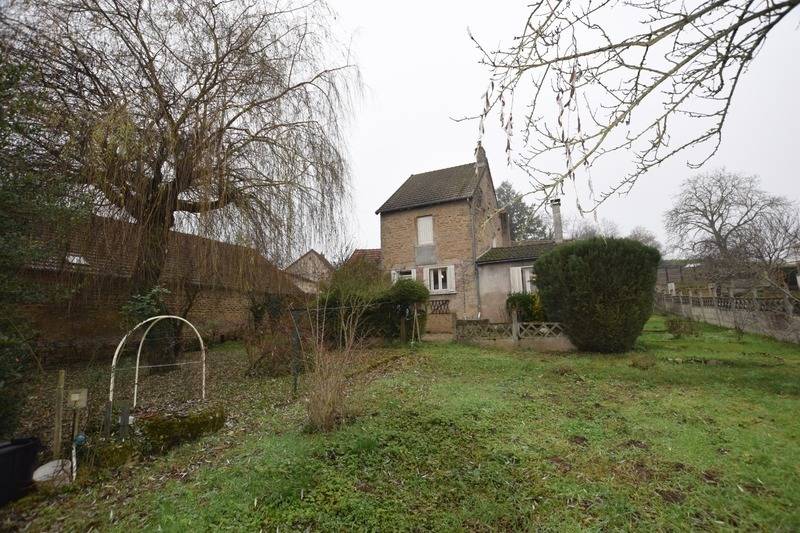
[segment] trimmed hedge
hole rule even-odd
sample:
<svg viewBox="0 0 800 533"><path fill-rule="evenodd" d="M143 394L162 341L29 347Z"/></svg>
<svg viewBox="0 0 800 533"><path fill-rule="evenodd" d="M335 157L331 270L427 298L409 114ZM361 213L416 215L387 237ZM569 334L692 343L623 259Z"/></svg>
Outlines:
<svg viewBox="0 0 800 533"><path fill-rule="evenodd" d="M656 249L630 239L596 238L563 244L536 261L537 285L548 317L563 324L566 334L579 350L609 353L631 350L652 312L657 270L661 255Z"/></svg>

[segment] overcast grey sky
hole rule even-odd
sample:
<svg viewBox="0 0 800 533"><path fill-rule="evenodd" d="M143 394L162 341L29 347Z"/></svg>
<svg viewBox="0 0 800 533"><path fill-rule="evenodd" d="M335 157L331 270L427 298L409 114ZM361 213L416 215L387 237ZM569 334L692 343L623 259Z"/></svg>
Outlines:
<svg viewBox="0 0 800 533"><path fill-rule="evenodd" d="M410 174L470 162L478 135L476 122L454 122L450 117L473 115L481 111L481 96L486 87L488 72L478 62L479 56L467 36L467 27L491 48L512 38L527 12L526 2L431 1L379 2L360 0L335 0L331 5L337 10L339 26L352 39L351 48L365 83L364 97L357 102L349 128L348 143L353 176L353 197L352 230L356 247L380 247L379 218L373 213ZM797 12L776 27L737 89L720 151L704 169L724 166L733 171L760 175L764 189L800 201L800 188L797 169L800 158L800 33ZM623 233L640 224L664 238L662 218L683 178L695 172L681 159L675 159L642 178L630 194L608 201L598 215L614 221ZM517 189L524 190L528 182L524 173L505 164L505 138L497 125L490 124L483 139L496 185L508 178ZM563 201L566 216L577 215L569 191Z"/></svg>

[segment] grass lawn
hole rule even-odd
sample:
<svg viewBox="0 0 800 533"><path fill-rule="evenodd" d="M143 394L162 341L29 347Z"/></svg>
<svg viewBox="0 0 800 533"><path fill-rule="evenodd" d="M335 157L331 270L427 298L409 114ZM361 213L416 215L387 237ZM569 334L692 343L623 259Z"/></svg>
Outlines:
<svg viewBox="0 0 800 533"><path fill-rule="evenodd" d="M352 390L352 417L336 432L324 435L306 433L303 402L280 402L267 396L241 408L262 414L260 424L236 436L236 443L216 454L210 452L219 436L208 437L127 472L124 477L72 490L31 515L33 529L159 529L167 531L238 530L419 530L748 529L797 531L800 524L800 348L745 334L739 341L731 331L704 325L700 336L672 340L659 317L652 318L634 353L619 356L559 355L499 351L452 344L423 344ZM153 479L161 479L157 489L145 489Z"/></svg>

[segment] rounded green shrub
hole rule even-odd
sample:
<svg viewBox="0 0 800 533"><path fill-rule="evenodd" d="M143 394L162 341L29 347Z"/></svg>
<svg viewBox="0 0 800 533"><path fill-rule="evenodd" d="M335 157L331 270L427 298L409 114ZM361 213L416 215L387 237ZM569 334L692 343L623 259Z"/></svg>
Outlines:
<svg viewBox="0 0 800 533"><path fill-rule="evenodd" d="M566 333L575 346L581 350L601 352L622 352L632 349L652 311L657 269L661 254L655 249L630 239L596 238L563 244L540 258L536 262L537 283L545 310L550 319L562 323Z"/></svg>
<svg viewBox="0 0 800 533"><path fill-rule="evenodd" d="M538 294L524 293L511 293L506 300L506 309L510 316L516 308L518 315L518 320L522 322L545 322L547 319L541 300Z"/></svg>

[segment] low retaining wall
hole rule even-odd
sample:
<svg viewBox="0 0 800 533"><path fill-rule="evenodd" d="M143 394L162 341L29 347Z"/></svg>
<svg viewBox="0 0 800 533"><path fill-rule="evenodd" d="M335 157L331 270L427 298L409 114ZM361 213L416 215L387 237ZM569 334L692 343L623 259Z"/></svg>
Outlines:
<svg viewBox="0 0 800 533"><path fill-rule="evenodd" d="M550 322L529 322L491 323L487 320L457 320L455 326L455 341L483 346L512 349L517 348L525 348L543 352L561 352L574 351L575 347L564 333L561 324Z"/></svg>
<svg viewBox="0 0 800 533"><path fill-rule="evenodd" d="M731 328L738 328L749 333L765 335L786 342L800 343L800 317L795 307L788 304L781 299L776 299L682 296L673 296L657 295L655 303L657 311L678 315L719 326Z"/></svg>

